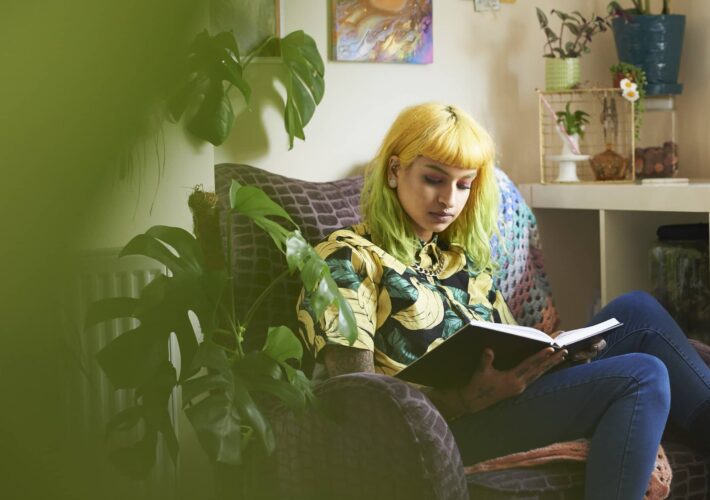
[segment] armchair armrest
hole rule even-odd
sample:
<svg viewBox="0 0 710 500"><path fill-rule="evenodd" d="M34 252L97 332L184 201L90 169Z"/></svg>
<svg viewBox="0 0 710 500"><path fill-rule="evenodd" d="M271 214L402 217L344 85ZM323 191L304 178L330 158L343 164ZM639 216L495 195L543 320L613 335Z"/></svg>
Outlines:
<svg viewBox="0 0 710 500"><path fill-rule="evenodd" d="M316 390L325 411L310 410L300 419L285 411L277 414L272 422L277 445L274 458L282 498L320 498L359 499L366 498L413 499L467 499L468 495L461 457L447 423L427 398L417 389L395 378L369 373L359 373L335 377L319 385Z"/></svg>

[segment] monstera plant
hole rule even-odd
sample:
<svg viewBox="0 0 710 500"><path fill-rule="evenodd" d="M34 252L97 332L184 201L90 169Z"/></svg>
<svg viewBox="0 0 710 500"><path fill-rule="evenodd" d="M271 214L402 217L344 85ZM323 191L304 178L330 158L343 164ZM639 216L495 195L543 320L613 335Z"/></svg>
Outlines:
<svg viewBox="0 0 710 500"><path fill-rule="evenodd" d="M177 122L186 112L187 128L194 135L215 145L221 145L229 135L234 122L235 116L230 96L231 89L236 87L248 104L251 97L251 88L245 76L245 71L254 58L262 54L278 54L277 58L285 69L283 83L286 90L286 99L284 113L284 124L289 137L289 148L293 147L294 138L305 139L304 128L313 116L316 105L320 103L324 93L324 64L313 39L302 31L295 31L282 38L270 36L246 56L241 56L234 34L230 31L219 33L213 36L204 31L195 38L188 55L188 72L185 83L169 103L170 117Z"/></svg>
<svg viewBox="0 0 710 500"><path fill-rule="evenodd" d="M143 287L138 297L109 298L93 303L88 312L87 326L118 318L135 318L138 325L125 331L98 353L100 366L116 389L131 390L136 395L132 405L114 416L107 426L107 434L137 427L143 435L137 443L111 450L110 458L119 469L133 478L145 478L155 462L159 434L173 459L177 457L178 443L168 410L168 403L176 388L180 388L184 410L212 464L241 467L257 452L268 455L274 448L274 437L261 402L281 402L296 413L302 412L313 399L310 382L298 368L302 353L301 344L292 331L283 325L270 328L264 345L255 350L244 350L244 338L251 312L239 319L235 313L230 260L231 248L223 252L216 195L196 189L189 200L194 217L199 220L197 237L178 227L156 226L133 238L123 249L120 255L143 255L159 261L167 269ZM328 307L338 307L341 333L352 342L356 335L355 319L332 278L325 263L305 240L285 211L257 188L233 183L230 190L231 209L227 217L227 231L231 226L229 219L236 214L246 215L269 235L285 255L290 273L299 273L314 310L321 316ZM179 347L179 363L170 362L168 344L173 337ZM252 311L262 301L259 297L252 306ZM270 286L261 295L269 294Z"/></svg>

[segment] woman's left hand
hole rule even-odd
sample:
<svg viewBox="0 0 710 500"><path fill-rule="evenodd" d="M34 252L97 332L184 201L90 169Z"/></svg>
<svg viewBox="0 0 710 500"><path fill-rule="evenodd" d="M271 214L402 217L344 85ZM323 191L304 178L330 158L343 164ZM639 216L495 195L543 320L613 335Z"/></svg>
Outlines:
<svg viewBox="0 0 710 500"><path fill-rule="evenodd" d="M599 339L595 344L590 345L589 349L584 350L580 351L573 355L570 359L573 363L588 363L600 353L607 345L605 339Z"/></svg>
<svg viewBox="0 0 710 500"><path fill-rule="evenodd" d="M596 343L592 344L589 348L578 352L571 357L569 361L574 364L579 364L588 363L599 354L599 352L605 348L607 344L604 339L599 339ZM558 330L550 334L550 337L555 338L560 334L564 332L563 330Z"/></svg>

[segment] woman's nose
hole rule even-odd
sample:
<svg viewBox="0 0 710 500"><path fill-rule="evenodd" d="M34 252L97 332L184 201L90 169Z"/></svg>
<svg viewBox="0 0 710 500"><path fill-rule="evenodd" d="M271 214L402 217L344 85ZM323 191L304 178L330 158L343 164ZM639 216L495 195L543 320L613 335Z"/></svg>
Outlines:
<svg viewBox="0 0 710 500"><path fill-rule="evenodd" d="M454 203L454 190L450 187L445 187L440 191L438 200L441 205L445 208L449 208L453 207Z"/></svg>

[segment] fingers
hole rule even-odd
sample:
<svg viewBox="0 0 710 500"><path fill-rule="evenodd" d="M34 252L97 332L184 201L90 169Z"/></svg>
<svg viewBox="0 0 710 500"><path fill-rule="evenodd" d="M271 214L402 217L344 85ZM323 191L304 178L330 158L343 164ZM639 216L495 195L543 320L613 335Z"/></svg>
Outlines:
<svg viewBox="0 0 710 500"><path fill-rule="evenodd" d="M481 354L480 371L485 371L491 369L495 358L495 355L493 350L489 348L485 348Z"/></svg>
<svg viewBox="0 0 710 500"><path fill-rule="evenodd" d="M572 360L576 362L583 362L587 363L591 362L592 358L596 357L607 345L605 340L603 338L597 342L589 347L589 349L576 353L573 357Z"/></svg>

